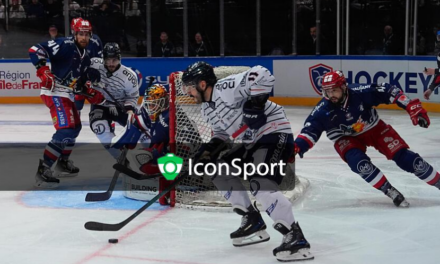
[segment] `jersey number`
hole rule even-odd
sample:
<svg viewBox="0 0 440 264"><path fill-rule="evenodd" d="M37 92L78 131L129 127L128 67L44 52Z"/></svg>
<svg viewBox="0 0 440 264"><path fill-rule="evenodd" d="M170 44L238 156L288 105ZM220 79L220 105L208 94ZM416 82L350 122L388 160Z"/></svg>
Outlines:
<svg viewBox="0 0 440 264"><path fill-rule="evenodd" d="M51 40L49 42L48 40L48 45L51 49L52 47L53 53L53 55L57 55L56 54L59 50L59 46L55 41Z"/></svg>

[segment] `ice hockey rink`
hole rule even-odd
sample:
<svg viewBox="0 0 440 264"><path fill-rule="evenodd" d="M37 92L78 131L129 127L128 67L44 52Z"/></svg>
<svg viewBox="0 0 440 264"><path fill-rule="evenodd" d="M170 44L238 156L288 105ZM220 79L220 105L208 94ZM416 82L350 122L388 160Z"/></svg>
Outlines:
<svg viewBox="0 0 440 264"><path fill-rule="evenodd" d="M118 232L95 232L84 229L84 222L91 221L117 223L125 219L145 203L126 199L117 191L109 201L92 203L83 202L88 188L81 191L33 191L34 175L39 161L23 152L19 161L11 159L3 150L0 155L1 177L8 177L12 171L20 170L20 163L32 163L32 170L23 172L19 180L29 187L24 191L0 191L0 263L67 263L71 264L88 263L108 264L115 263L166 263L189 264L240 263L258 264L278 263L271 251L280 244L282 236L271 227L273 221L263 213L271 238L269 242L241 248L233 247L228 234L240 226L240 217L232 213L206 212L164 207L156 205L146 211ZM305 195L294 203L294 213L311 245L315 259L307 263L343 264L350 263L362 264L381 263L394 264L439 263L438 254L440 247L440 190L429 186L414 176L399 169L393 161L388 161L371 147L367 153L395 187L400 190L411 204L411 208L396 208L390 199L366 183L349 169L337 155L331 142L324 135L313 150L297 161L296 173L310 180L311 184ZM54 131L47 108L43 104L35 105L0 105L0 143L41 142L48 142ZM440 170L440 114L430 113L431 125L428 129L413 126L406 111L379 110L379 114L385 122L392 124L409 145L436 168ZM87 174L107 185L113 174L113 168L104 168L98 174L90 166L74 163L82 169L78 177L60 183L80 181ZM287 107L286 111L296 136L311 108L305 107ZM82 113L83 129L78 139L79 142L98 142L88 126L88 105ZM81 151L81 147L70 156L74 160L77 155L86 155L93 160L95 154ZM108 244L109 238L119 238L119 244ZM17 147L16 152L24 151Z"/></svg>

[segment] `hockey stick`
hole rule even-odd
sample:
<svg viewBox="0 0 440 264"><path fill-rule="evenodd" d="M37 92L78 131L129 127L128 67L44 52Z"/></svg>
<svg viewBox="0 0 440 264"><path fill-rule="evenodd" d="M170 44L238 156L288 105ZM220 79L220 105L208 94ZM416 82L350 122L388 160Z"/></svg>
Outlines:
<svg viewBox="0 0 440 264"><path fill-rule="evenodd" d="M137 180L141 180L152 179L159 177L162 174L148 175L138 173L127 167L121 164L118 163L113 165L113 168L118 171L127 175L128 176Z"/></svg>
<svg viewBox="0 0 440 264"><path fill-rule="evenodd" d="M139 209L129 217L123 221L119 223L115 224L110 224L90 221L85 223L84 227L88 230L95 231L118 231L130 222L159 199L173 189L190 174L186 171L182 176L177 179L161 192L153 198L146 204ZM243 125L242 127L235 132L232 136L233 139L237 138L240 135L249 127L247 125ZM212 156L217 154L230 142L224 141L212 152Z"/></svg>
<svg viewBox="0 0 440 264"><path fill-rule="evenodd" d="M105 201L109 199L112 195L112 193L116 185L120 172L119 170L115 170L115 172L112 179L109 187L107 191L106 192L98 193L87 193L85 200L85 201L90 202L101 201ZM120 156L119 155L118 164L122 165L125 161L125 160L128 150L125 146L124 148Z"/></svg>
<svg viewBox="0 0 440 264"><path fill-rule="evenodd" d="M113 101L114 102L109 102L113 104L114 104L120 108L125 114L126 112L125 107L118 101L116 99L109 91L107 91L104 85L105 84L99 83L95 83L92 85L97 86L103 90ZM147 88L150 87L155 79L152 75L149 79L149 84L148 82Z"/></svg>
<svg viewBox="0 0 440 264"><path fill-rule="evenodd" d="M60 88L74 90L74 94L76 95L80 95L90 98L94 97L93 96L89 94L85 93L83 93L75 92L74 88L72 88L72 87L59 84L56 83L55 86L55 88Z"/></svg>

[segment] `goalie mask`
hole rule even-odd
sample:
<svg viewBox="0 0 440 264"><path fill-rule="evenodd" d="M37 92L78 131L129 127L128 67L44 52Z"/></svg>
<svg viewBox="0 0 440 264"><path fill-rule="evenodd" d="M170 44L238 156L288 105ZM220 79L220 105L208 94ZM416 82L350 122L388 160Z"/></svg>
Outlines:
<svg viewBox="0 0 440 264"><path fill-rule="evenodd" d="M118 44L114 42L108 42L110 43L106 43L103 49L103 53L104 63L105 68L111 73L115 72L120 67L121 59L121 51Z"/></svg>
<svg viewBox="0 0 440 264"><path fill-rule="evenodd" d="M158 115L169 108L169 97L168 93L166 89L163 85L159 84L155 84L146 90L143 102L143 106L150 118L152 122L155 122Z"/></svg>
<svg viewBox="0 0 440 264"><path fill-rule="evenodd" d="M322 94L325 99L329 100L333 103L340 103L344 101L346 96L346 80L342 72L340 71L333 71L327 73L323 76L322 83Z"/></svg>
<svg viewBox="0 0 440 264"><path fill-rule="evenodd" d="M204 91L200 90L199 83L200 81L204 81L207 83L207 87L209 86L213 87L217 81L217 79L214 73L213 67L209 64L202 61L191 64L182 75L182 87L184 93L188 94L191 89L195 89L201 94L203 99Z"/></svg>

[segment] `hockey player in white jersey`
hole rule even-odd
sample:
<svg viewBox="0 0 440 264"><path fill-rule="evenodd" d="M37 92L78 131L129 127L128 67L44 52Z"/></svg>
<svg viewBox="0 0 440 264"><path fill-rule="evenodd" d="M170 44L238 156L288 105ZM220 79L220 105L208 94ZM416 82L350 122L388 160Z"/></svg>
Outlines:
<svg viewBox="0 0 440 264"><path fill-rule="evenodd" d="M105 98L104 102L92 105L90 115L89 113L90 126L92 130L96 135L100 141L116 160L120 154L120 149L110 148L112 138L115 137L113 122L116 122L122 126L130 126L134 120L134 116L137 108L137 103L139 96L139 90L137 76L131 69L121 64L121 54L120 49L117 43L107 43L104 47L103 51L104 63L99 59L93 58L91 67L99 70L101 77L101 82L99 86L93 87L102 93Z"/></svg>
<svg viewBox="0 0 440 264"><path fill-rule="evenodd" d="M204 62L196 62L188 67L182 77L184 91L195 99L196 103L202 103L201 109L202 115L210 125L213 131L213 135L209 143L204 145L196 158L200 162L214 162L219 158L211 155L218 146L242 126L247 124L248 128L242 138L243 144L232 149L220 159L230 164L232 160L238 158L244 163L262 164L273 165L281 160L287 163L292 156L294 147L292 130L285 114L283 107L268 100L275 81L274 76L265 68L261 66L255 66L245 72L229 76L220 80L216 78L212 66ZM279 166L274 172L261 175L255 173L250 179L251 192L274 222L273 227L284 236L281 245L273 250L274 256L280 261L290 261L312 259L314 255L310 254L310 245L305 238L299 225L295 220L292 210L292 204L279 190L278 186L282 180L282 172L286 169ZM234 246L243 246L269 241L269 234L265 231L266 226L260 213L253 205L240 179L234 176L220 174L213 178L213 182L231 204L235 212L242 216L242 222L240 227L230 235Z"/></svg>

